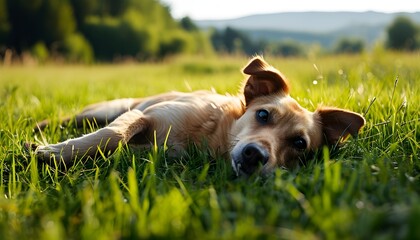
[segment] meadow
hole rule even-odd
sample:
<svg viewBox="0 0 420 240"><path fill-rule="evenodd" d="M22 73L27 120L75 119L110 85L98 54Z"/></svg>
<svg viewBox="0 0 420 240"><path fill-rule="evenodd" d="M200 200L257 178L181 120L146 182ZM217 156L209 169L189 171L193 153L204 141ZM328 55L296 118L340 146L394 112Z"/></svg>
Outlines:
<svg viewBox="0 0 420 240"><path fill-rule="evenodd" d="M368 121L358 138L350 138L343 148L331 152L323 149L307 164L294 169L279 169L270 177L253 176L249 178L236 178L227 160L211 158L205 150L192 146L185 157L174 159L165 157L165 147L157 146L147 151L121 145L115 155L78 163L65 171L38 162L34 155L23 150L24 142L55 142L89 132L96 126L87 124L83 129L63 128L59 126L59 119L76 113L89 103L123 97L140 97L171 90L188 91L213 88L220 93L236 93L243 78L240 70L248 61L247 57L176 58L160 63L129 64L67 65L50 64L30 66L0 66L0 235L2 239L131 239L142 238L229 239L420 239L420 161L419 150L420 129L420 54L374 51L366 54L289 59L266 56L266 60L285 74L292 85L291 94L305 107L313 111L320 105L346 108L363 114ZM33 133L35 123L46 118L53 120L51 126L41 133Z"/></svg>

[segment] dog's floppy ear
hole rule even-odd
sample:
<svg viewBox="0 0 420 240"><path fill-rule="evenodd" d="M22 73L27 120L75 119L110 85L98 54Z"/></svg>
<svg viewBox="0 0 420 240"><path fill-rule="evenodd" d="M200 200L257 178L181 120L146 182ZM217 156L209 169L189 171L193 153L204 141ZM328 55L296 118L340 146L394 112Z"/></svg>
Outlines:
<svg viewBox="0 0 420 240"><path fill-rule="evenodd" d="M260 57L254 57L243 70L243 73L250 75L245 84L243 91L247 106L254 99L261 96L279 93L282 94L288 94L289 88L285 77L276 69L268 64Z"/></svg>
<svg viewBox="0 0 420 240"><path fill-rule="evenodd" d="M320 118L324 135L325 135L327 145L333 145L341 142L338 142L344 140L349 136L347 135L357 136L359 130L363 127L365 123L365 119L359 114L349 111L341 109L335 108L327 108L323 107L316 110L316 112Z"/></svg>

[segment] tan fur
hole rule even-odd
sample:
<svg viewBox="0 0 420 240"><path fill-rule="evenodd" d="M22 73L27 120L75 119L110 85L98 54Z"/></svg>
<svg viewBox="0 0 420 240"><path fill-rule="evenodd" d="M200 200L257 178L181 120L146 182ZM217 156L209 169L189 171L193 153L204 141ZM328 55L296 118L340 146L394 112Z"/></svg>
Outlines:
<svg viewBox="0 0 420 240"><path fill-rule="evenodd" d="M230 156L233 169L238 173L251 174L259 169L263 174L270 173L276 166L291 167L301 160L306 153L317 149L323 145L334 145L345 139L349 134L356 135L365 122L364 118L357 113L335 108L322 108L312 112L301 107L289 94L289 86L284 76L276 69L259 57L255 57L244 67L244 73L249 75L240 94L236 96L220 95L213 92L203 91L188 93L173 92L140 99L121 99L88 106L84 111L76 116L76 124L81 124L84 119L93 120L101 124L111 123L95 132L87 135L60 143L37 146L36 153L40 159L47 160L54 158L59 159L69 166L78 158L95 158L99 150L108 155L115 151L119 144L131 143L150 146L154 141L154 131L158 145L162 145L166 139L169 146L171 155L176 156L184 151L189 143L208 147L214 155ZM39 122L38 128L42 129L47 125L48 121Z"/></svg>

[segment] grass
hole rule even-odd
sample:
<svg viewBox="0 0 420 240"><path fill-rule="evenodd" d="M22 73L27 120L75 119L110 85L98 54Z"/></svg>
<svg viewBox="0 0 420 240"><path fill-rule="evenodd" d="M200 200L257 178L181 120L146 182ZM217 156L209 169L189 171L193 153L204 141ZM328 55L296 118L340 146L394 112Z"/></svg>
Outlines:
<svg viewBox="0 0 420 240"><path fill-rule="evenodd" d="M113 98L149 95L170 90L188 91L213 87L219 92L236 92L242 78L238 70L246 63L246 58L198 59L179 58L165 64L154 64L71 66L20 66L0 67L0 234L3 239L118 239L145 238L230 239L234 238L303 239L420 239L419 221L420 213L419 101L420 55L380 52L357 56L339 56L308 59L280 59L267 57L268 61L288 76L292 85L292 95L304 106L313 111L319 104L347 108L364 114L368 123L358 139L352 139L337 152L320 151L318 158L297 169L288 170L278 169L273 176L266 178L255 176L248 179L235 178L229 163L222 159L211 159L206 151L192 146L188 156L176 159L167 159L162 146L145 151L122 145L114 156L84 163L80 162L65 172L38 163L35 157L26 155L22 148L23 142L55 142L89 132L91 127L87 125L83 130L59 129L58 118L75 113L87 104ZM53 119L53 125L40 135L31 132L35 122L45 118Z"/></svg>

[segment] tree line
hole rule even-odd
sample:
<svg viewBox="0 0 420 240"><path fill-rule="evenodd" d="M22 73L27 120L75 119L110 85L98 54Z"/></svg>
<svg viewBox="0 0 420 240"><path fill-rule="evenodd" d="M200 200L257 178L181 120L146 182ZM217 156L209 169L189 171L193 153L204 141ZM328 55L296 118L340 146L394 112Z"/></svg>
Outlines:
<svg viewBox="0 0 420 240"><path fill-rule="evenodd" d="M81 61L88 62L94 59L101 61L107 61L119 58L132 58L140 60L149 59L159 59L172 54L205 52L211 49L207 37L196 29L184 27L182 21L177 21L172 18L168 7L155 0L30 0L0 0L0 49L12 49L19 55L25 52L29 52L41 58L62 56L71 61Z"/></svg>
<svg viewBox="0 0 420 240"><path fill-rule="evenodd" d="M306 54L305 46L295 41L272 42L251 39L247 34L237 29L228 27L224 29L213 29L208 32L201 31L190 18L186 17L179 20L172 19L169 8L156 0L11 0L0 0L0 58L6 49L11 49L19 56L28 53L40 60L63 58L67 61L74 62L110 61L121 59L148 60L156 60L177 54L208 54L214 52L229 54L243 54L252 55L265 53L284 56L301 56ZM387 27L387 35L386 48L401 50L415 50L420 48L419 27L409 19L405 17L398 17ZM364 51L366 47L363 40L346 38L338 42L332 52L337 53L356 53Z"/></svg>
<svg viewBox="0 0 420 240"><path fill-rule="evenodd" d="M229 53L229 54L241 52L252 55L258 53L268 53L287 57L290 56L300 56L305 55L306 50L304 45L292 40L276 42L269 42L261 40L253 40L247 35L239 30L228 27L221 30L214 30L211 39L213 45L217 51ZM384 47L391 50L408 51L418 50L420 47L420 27L410 19L408 17L400 16L393 20L393 21L386 29L386 42L384 42ZM366 48L366 44L362 39L352 38L343 38L337 42L333 48L328 51L331 53L358 53L363 52Z"/></svg>

